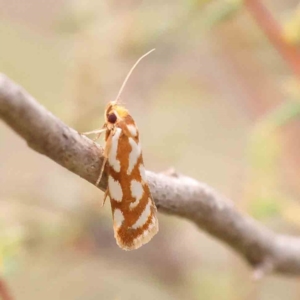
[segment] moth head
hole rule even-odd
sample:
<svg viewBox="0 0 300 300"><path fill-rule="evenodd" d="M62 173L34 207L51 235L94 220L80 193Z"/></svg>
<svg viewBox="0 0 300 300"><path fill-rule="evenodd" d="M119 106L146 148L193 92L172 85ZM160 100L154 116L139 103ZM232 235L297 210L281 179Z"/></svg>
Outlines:
<svg viewBox="0 0 300 300"><path fill-rule="evenodd" d="M107 107L105 111L105 118L107 126L107 127L110 131L118 122L123 121L125 117L129 114L128 110L127 110L122 106L115 101L111 101L107 106Z"/></svg>

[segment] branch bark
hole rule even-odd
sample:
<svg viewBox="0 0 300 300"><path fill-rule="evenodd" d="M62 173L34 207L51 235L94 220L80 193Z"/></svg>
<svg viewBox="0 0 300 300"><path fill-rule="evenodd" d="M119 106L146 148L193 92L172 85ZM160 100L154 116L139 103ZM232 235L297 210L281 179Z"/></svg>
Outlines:
<svg viewBox="0 0 300 300"><path fill-rule="evenodd" d="M170 174L157 174L147 171L147 178L155 201L160 212L183 217L193 222L200 228L226 244L234 250L254 268L254 277L258 278L272 271L288 275L300 275L300 238L277 234L266 228L248 216L238 211L234 206L232 202L219 194L213 189L205 184L188 177L174 173ZM37 102L25 91L5 76L0 74L0 118L27 142L32 149L48 157L67 169L93 184L96 182L103 161L102 148L66 125ZM105 174L102 179L99 188L105 190L107 183L107 175Z"/></svg>

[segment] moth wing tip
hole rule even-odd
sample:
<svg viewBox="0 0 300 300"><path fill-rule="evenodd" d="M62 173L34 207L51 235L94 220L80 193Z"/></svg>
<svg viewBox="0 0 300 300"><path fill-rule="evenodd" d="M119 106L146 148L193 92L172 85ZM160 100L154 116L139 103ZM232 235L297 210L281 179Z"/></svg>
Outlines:
<svg viewBox="0 0 300 300"><path fill-rule="evenodd" d="M127 251L135 250L146 244L158 233L159 229L159 227L157 217L155 217L155 221L154 225L150 230L148 229L143 232L144 233L133 240L133 241L130 245L123 243L123 242L119 237L116 231L115 234L116 241L119 247L124 250Z"/></svg>

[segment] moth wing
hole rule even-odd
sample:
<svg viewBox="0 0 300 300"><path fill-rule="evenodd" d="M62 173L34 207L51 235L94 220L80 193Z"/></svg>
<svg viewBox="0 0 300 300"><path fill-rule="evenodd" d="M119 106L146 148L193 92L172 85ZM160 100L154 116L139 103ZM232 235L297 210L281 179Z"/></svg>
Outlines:
<svg viewBox="0 0 300 300"><path fill-rule="evenodd" d="M123 213L121 209L116 208L112 203L112 205L114 224L114 235L117 243L122 249L127 250L132 250L137 249L143 245L149 242L158 231L158 222L156 214L156 208L153 204L152 199L149 198L149 203L147 203L143 211L139 216L135 216L135 212ZM133 218L136 220L134 223L126 220L129 218Z"/></svg>
<svg viewBox="0 0 300 300"><path fill-rule="evenodd" d="M116 130L111 140L111 146L108 155L109 176L108 179L108 193L111 203L114 225L114 234L118 245L125 250L131 250L136 249L149 242L154 235L158 232L157 210L147 183L141 150L139 142L137 128L133 129L129 126L125 128L123 123Z"/></svg>

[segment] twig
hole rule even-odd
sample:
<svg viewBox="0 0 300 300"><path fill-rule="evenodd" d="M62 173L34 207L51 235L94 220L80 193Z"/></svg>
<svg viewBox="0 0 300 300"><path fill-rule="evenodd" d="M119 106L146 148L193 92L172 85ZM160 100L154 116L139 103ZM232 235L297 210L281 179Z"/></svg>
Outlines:
<svg viewBox="0 0 300 300"><path fill-rule="evenodd" d="M300 275L300 238L286 236L274 233L248 216L241 213L234 207L233 203L223 197L207 185L173 171L168 174L156 174L152 172L147 172L147 178L155 201L160 212L183 217L192 221L203 230L225 243L245 259L256 271L259 277L266 272L272 271L284 274L295 275ZM0 118L26 141L31 148L48 157L69 170L94 184L98 176L103 161L101 148L88 139L66 125L33 99L29 94L5 76L0 74ZM100 182L100 189L105 190L107 182L106 174Z"/></svg>
<svg viewBox="0 0 300 300"><path fill-rule="evenodd" d="M13 298L10 293L9 290L9 289L4 279L0 278L0 296L2 300L13 300Z"/></svg>
<svg viewBox="0 0 300 300"><path fill-rule="evenodd" d="M246 8L252 15L260 27L265 33L274 46L293 71L296 76L300 78L300 49L293 45L287 43L284 39L282 29L278 23L264 5L263 5L261 0L245 0L244 3Z"/></svg>

